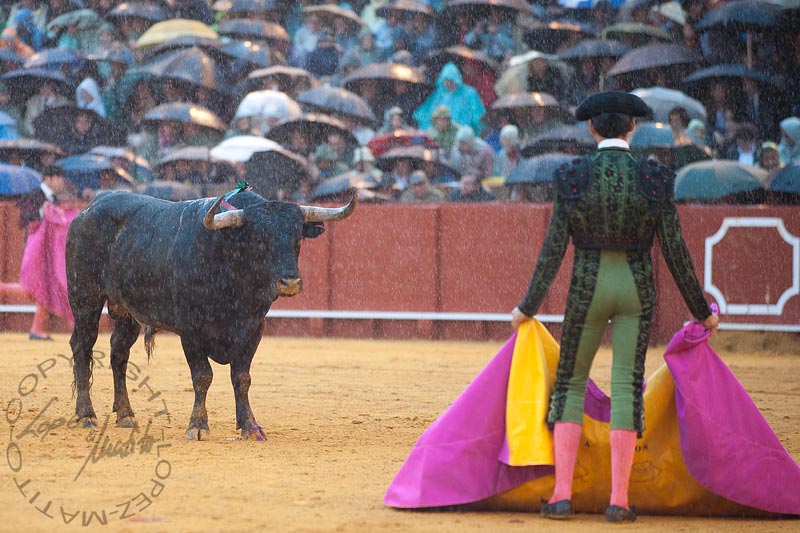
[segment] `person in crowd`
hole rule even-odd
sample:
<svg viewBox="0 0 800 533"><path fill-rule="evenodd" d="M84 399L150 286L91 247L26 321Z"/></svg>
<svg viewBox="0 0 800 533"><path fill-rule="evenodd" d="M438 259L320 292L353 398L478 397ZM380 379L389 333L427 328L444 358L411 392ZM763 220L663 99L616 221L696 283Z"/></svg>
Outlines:
<svg viewBox="0 0 800 533"><path fill-rule="evenodd" d="M494 153L491 147L482 139L476 136L473 131L469 126L462 126L458 131L456 135L456 143L450 156L450 161L454 166L462 175L466 173L474 173L480 180L492 176L494 161Z"/></svg>
<svg viewBox="0 0 800 533"><path fill-rule="evenodd" d="M745 122L739 124L733 137L733 141L721 149L719 153L719 158L735 160L741 163L753 166L757 165L760 158L760 144L758 141L758 130L754 123Z"/></svg>
<svg viewBox="0 0 800 533"><path fill-rule="evenodd" d="M394 106L387 109L384 113L384 119L382 127L379 129L378 133L390 133L398 130L407 131L411 131L415 130L405 121L403 109L398 106Z"/></svg>
<svg viewBox="0 0 800 533"><path fill-rule="evenodd" d="M780 158L783 165L787 165L800 163L800 118L792 116L781 120L779 124L781 134L781 138L778 146Z"/></svg>
<svg viewBox="0 0 800 533"><path fill-rule="evenodd" d="M499 10L491 10L488 18L477 19L475 25L464 37L464 44L470 48L482 51L497 62L502 63L508 52L514 48L513 25L509 20L504 18L503 13Z"/></svg>
<svg viewBox="0 0 800 533"><path fill-rule="evenodd" d="M472 203L494 201L496 198L482 186L481 181L473 174L464 174L459 181L459 188L451 190L448 200L452 202Z"/></svg>
<svg viewBox="0 0 800 533"><path fill-rule="evenodd" d="M375 36L375 48L378 49L380 61L387 61L396 50L396 42L405 41L406 32L403 23L403 18L401 12L397 10L389 10L386 14L385 18L378 20L371 30Z"/></svg>
<svg viewBox="0 0 800 533"><path fill-rule="evenodd" d="M342 53L341 47L336 43L331 32L327 30L323 30L319 34L315 48L307 54L306 63L306 69L317 78L326 78L332 76L337 70Z"/></svg>
<svg viewBox="0 0 800 533"><path fill-rule="evenodd" d="M672 132L675 145L681 145L688 144L692 142L688 135L687 130L691 118L687 110L679 105L670 110L668 117L668 121Z"/></svg>
<svg viewBox="0 0 800 533"><path fill-rule="evenodd" d="M779 149L777 143L770 141L766 141L761 144L761 155L758 166L768 172L761 182L763 188L768 189L774 177L783 167L780 160Z"/></svg>
<svg viewBox="0 0 800 533"><path fill-rule="evenodd" d="M448 106L441 104L433 112L431 116L431 126L424 131L440 148L445 157L449 159L451 153L455 144L456 135L461 125L455 124L452 120L452 116Z"/></svg>
<svg viewBox="0 0 800 533"><path fill-rule="evenodd" d="M436 88L430 96L414 111L413 116L421 130L425 130L431 126L431 117L434 110L441 105L445 105L450 109L452 122L471 127L474 132L480 133L483 129L482 119L486 112L485 108L476 89L463 83L461 72L454 63L449 62L443 66L437 79Z"/></svg>
<svg viewBox="0 0 800 533"><path fill-rule="evenodd" d="M709 308L682 236L673 197L672 172L658 164L650 165L644 174L631 154L626 138L635 127L635 117L645 116L649 108L640 98L625 92L603 92L588 97L576 109L577 120L588 120L591 133L599 143L596 152L558 170L554 177L555 191L550 225L526 294L512 313L512 327L516 329L535 315L555 277L570 239L573 243L575 268L568 296L556 380L551 398L547 421L554 433L555 489L540 513L546 518L563 519L573 515L572 491L575 463L581 439L585 391L593 359L611 320L613 344L610 433L611 461L611 496L605 519L610 522L635 522L636 512L628 503L628 490L637 438L644 430L643 377L645 356L656 302L650 251L655 233L671 272L692 315L714 334L720 319ZM650 180L655 175L660 186L635 186L635 182Z"/></svg>
<svg viewBox="0 0 800 533"><path fill-rule="evenodd" d="M303 16L303 25L294 33L293 40L292 51L289 59L289 63L294 66L301 68L306 68L308 56L316 47L319 36L323 28L321 24L319 16L315 13L311 13Z"/></svg>
<svg viewBox="0 0 800 533"><path fill-rule="evenodd" d="M438 34L435 26L427 15L420 13L409 14L406 26L406 37L408 45L408 50L412 55L414 65L421 65L431 51L433 51L438 41Z"/></svg>
<svg viewBox="0 0 800 533"><path fill-rule="evenodd" d="M102 98L99 87L96 81L92 77L87 77L76 87L76 104L79 108L92 110L101 117L106 118L106 110Z"/></svg>
<svg viewBox="0 0 800 533"><path fill-rule="evenodd" d="M358 67L362 67L371 64L380 62L382 59L382 53L375 45L375 36L370 28L363 28L359 31L358 38L358 44L350 48L345 50L342 60L357 58Z"/></svg>
<svg viewBox="0 0 800 533"><path fill-rule="evenodd" d="M41 85L36 93L29 98L25 106L25 112L22 125L23 133L29 137L35 137L36 134L34 130L33 124L37 117L47 109L68 105L71 103L69 98L59 93L54 82L49 81L45 81Z"/></svg>
<svg viewBox="0 0 800 533"><path fill-rule="evenodd" d="M517 167L522 158L520 150L521 148L521 142L518 128L510 124L505 126L501 129L499 138L502 147L500 151L494 159L493 172L493 176L499 176L508 177L512 170Z"/></svg>
<svg viewBox="0 0 800 533"><path fill-rule="evenodd" d="M392 163L390 172L386 176L385 185L392 190L394 196L397 197L403 193L409 186L411 176L414 170L413 165L411 160L407 158L396 158Z"/></svg>
<svg viewBox="0 0 800 533"><path fill-rule="evenodd" d="M375 158L370 149L366 146L361 146L354 151L353 158L353 166L354 170L362 174L366 175L380 185L384 183L383 173L376 166Z"/></svg>
<svg viewBox="0 0 800 533"><path fill-rule="evenodd" d="M399 201L405 203L426 203L441 202L445 200L444 194L436 188L431 186L425 172L421 170L415 170L411 175L409 181L409 187L400 194Z"/></svg>
<svg viewBox="0 0 800 533"><path fill-rule="evenodd" d="M707 135L707 130L705 122L699 119L691 119L686 128L686 134L692 143L703 148L708 148Z"/></svg>
<svg viewBox="0 0 800 533"><path fill-rule="evenodd" d="M318 146L314 154L314 163L318 171L316 180L321 181L347 172L349 169L345 164L341 162L328 144L325 143Z"/></svg>

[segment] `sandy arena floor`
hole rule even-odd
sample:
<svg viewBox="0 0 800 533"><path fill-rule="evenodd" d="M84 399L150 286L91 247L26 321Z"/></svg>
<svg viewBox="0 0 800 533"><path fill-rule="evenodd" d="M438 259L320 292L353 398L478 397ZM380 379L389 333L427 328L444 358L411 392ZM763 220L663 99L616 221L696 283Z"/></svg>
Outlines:
<svg viewBox="0 0 800 533"><path fill-rule="evenodd" d="M253 363L250 399L256 417L268 434L268 442L236 441L233 398L227 366L213 365L217 376L207 398L212 440L188 443L183 436L193 400L189 371L176 336L159 333L155 357L148 365L141 339L134 347L129 368L131 401L141 426L134 453L124 457L131 431L114 427L111 372L107 365L109 335L101 336L96 348L103 352L95 369L93 400L100 421L111 415L105 435L112 446L105 455L91 452L99 434L65 425L74 411L67 335L57 335L55 342L31 342L22 334L0 334L0 387L3 410L0 434L4 456L0 481L0 531L140 531L147 532L340 531L344 532L593 531L610 528L601 515L580 515L567 524L547 521L532 513L431 513L398 511L382 506L383 494L419 436L495 354L501 343L409 342L314 339L268 338L263 341ZM764 345L741 352L741 342L718 340L718 350L748 391L794 459L800 461L800 358L796 339L777 348ZM639 531L800 531L800 520L719 519L642 516L633 528ZM610 356L605 350L599 357L595 379L607 391ZM662 364L661 349L650 350L647 375ZM99 525L104 512L108 524Z"/></svg>

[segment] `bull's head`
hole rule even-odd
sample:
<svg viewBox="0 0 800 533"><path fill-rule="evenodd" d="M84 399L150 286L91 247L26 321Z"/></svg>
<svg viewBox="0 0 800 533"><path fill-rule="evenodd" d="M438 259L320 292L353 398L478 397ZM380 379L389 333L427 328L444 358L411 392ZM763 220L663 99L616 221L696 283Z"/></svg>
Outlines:
<svg viewBox="0 0 800 533"><path fill-rule="evenodd" d="M235 209L220 213L217 211L225 196L220 196L206 213L203 220L204 226L210 230L219 230L231 227L243 227L250 216L255 227L254 237L259 244L273 248L264 258L273 270L274 284L273 288L278 296L293 296L302 292L302 282L297 264L300 239L318 237L324 230L322 223L343 220L352 214L357 204L357 198L355 194L347 205L336 208L328 208L288 204L280 202L264 202L245 209ZM274 223L279 211L291 224ZM245 215L247 210L252 209L252 215ZM303 218L296 215L298 208ZM276 235L275 228L281 228ZM262 219L266 222L261 226Z"/></svg>

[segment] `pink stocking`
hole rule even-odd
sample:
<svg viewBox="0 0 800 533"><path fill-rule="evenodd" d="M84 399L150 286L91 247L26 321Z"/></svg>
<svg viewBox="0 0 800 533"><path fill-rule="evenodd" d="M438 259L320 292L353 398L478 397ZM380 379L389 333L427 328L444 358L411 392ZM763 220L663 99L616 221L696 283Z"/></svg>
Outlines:
<svg viewBox="0 0 800 533"><path fill-rule="evenodd" d="M612 490L610 500L610 504L629 509L628 500L628 490L630 477L635 449L637 434L635 431L627 430L610 430L610 436L612 481Z"/></svg>
<svg viewBox="0 0 800 533"><path fill-rule="evenodd" d="M45 307L37 302L36 309L34 315L33 321L30 332L42 336L46 335L46 327L47 321L49 317L49 313Z"/></svg>
<svg viewBox="0 0 800 533"><path fill-rule="evenodd" d="M548 503L554 503L564 500L572 500L572 486L574 470L582 429L582 425L572 422L556 422L554 430L555 474L555 489Z"/></svg>

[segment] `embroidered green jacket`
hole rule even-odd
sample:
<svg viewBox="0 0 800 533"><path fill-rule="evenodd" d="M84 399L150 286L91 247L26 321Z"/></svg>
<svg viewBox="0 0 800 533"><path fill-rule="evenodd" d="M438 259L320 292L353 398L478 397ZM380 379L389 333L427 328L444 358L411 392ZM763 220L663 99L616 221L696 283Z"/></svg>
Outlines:
<svg viewBox="0 0 800 533"><path fill-rule="evenodd" d="M554 195L552 217L528 290L518 307L526 315L533 316L537 311L560 266L570 237L576 248L595 249L620 249L643 254L649 258L654 236L657 235L664 258L692 315L701 321L711 315L682 234L673 197L674 172L653 160L637 161L628 150L620 148L604 148L561 167L554 173Z"/></svg>

